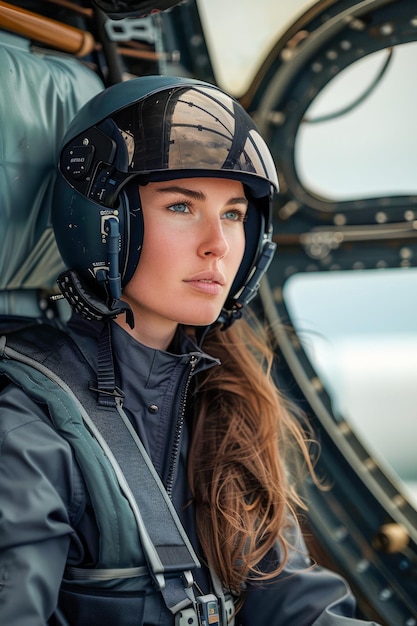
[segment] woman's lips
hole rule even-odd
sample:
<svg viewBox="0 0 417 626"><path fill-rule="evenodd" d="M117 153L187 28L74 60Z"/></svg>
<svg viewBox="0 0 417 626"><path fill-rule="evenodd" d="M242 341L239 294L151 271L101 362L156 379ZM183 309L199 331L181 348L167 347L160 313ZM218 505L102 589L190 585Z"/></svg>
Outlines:
<svg viewBox="0 0 417 626"><path fill-rule="evenodd" d="M218 295L222 293L226 281L223 275L218 272L203 272L193 276L190 278L184 281L187 285L203 293L210 295Z"/></svg>

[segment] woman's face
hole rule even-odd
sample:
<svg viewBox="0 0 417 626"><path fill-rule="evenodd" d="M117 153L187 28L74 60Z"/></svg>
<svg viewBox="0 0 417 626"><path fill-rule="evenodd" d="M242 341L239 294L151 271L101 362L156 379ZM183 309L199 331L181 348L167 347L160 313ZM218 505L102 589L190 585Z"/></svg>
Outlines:
<svg viewBox="0 0 417 626"><path fill-rule="evenodd" d="M134 336L145 345L164 349L168 346L174 334L178 323L195 326L211 324L216 320L228 294L242 259L245 247L244 221L248 205L241 182L220 178L186 178L152 183L140 187L140 193L144 223L144 240L139 263L134 275L123 291L123 299L129 303L135 316Z"/></svg>

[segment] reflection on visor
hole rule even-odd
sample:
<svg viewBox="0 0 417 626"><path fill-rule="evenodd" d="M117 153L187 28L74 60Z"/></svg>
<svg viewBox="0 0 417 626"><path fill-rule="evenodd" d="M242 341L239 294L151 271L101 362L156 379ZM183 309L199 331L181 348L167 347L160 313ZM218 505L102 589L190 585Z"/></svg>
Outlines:
<svg viewBox="0 0 417 626"><path fill-rule="evenodd" d="M276 170L269 151L251 119L229 96L210 88L181 88L157 93L126 108L114 115L113 119L125 140L129 158L129 173L137 173L180 172L184 170L211 170L229 172L240 172L268 179L273 185L277 187ZM269 189L262 194L269 195Z"/></svg>

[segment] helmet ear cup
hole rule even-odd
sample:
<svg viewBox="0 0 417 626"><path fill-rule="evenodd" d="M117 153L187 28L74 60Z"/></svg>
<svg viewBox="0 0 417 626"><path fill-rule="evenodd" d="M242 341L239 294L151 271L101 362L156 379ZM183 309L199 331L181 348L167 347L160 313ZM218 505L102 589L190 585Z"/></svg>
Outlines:
<svg viewBox="0 0 417 626"><path fill-rule="evenodd" d="M251 199L249 202L244 229L245 227L245 250L243 258L229 293L228 300L232 303L234 297L238 295L242 288L245 284L261 250L265 228L265 221L262 213Z"/></svg>

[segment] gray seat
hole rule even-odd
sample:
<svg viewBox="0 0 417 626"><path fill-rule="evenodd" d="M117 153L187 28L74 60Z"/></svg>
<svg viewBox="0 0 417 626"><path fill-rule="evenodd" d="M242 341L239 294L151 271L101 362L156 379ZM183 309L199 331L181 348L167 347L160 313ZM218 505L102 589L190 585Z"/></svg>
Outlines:
<svg viewBox="0 0 417 626"><path fill-rule="evenodd" d="M50 224L51 191L59 146L67 126L80 107L104 87L97 75L78 60L68 55L31 50L29 42L25 39L0 30L0 276L0 315L17 315L35 317L52 316L45 295L54 288L56 277L62 267Z"/></svg>

